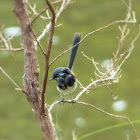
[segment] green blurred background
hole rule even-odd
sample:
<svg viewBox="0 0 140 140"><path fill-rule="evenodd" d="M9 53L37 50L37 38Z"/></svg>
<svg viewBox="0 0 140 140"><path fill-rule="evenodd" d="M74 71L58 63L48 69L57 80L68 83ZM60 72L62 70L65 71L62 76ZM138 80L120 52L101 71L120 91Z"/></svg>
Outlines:
<svg viewBox="0 0 140 140"><path fill-rule="evenodd" d="M70 47L72 43L73 36L75 32L81 32L84 38L87 33L97 29L110 23L117 20L126 18L127 8L121 0L76 0L72 0L72 3L63 11L57 23L63 25L55 29L56 45L53 45L50 61L51 61L59 54ZM140 40L137 40L134 51L122 68L122 77L119 82L119 83L111 85L110 87L114 95L118 96L117 100L112 100L109 91L105 86L97 89L91 90L90 94L85 94L78 100L93 104L98 107L108 112L129 117L132 121L140 119L140 92L139 94L140 86L140 69L139 62L140 58L139 54L140 50L139 46ZM16 91L12 83L0 72L0 140L41 140L43 139L38 122L37 121L30 105L22 92ZM124 120L114 118L107 116L96 110L85 106L75 104L73 105L65 104L64 106L58 104L53 108L52 113L54 124L55 124L58 136L65 140L72 140L72 131L74 131L79 137L90 132L125 122ZM117 25L115 25L92 35L82 42L78 51L74 67L74 71L78 78L84 86L88 85L90 82L90 77L94 80L96 80L94 73L95 69L92 63L82 56L81 51L82 51L91 58L92 57L98 62L100 63L104 60L112 58L117 48L118 42L118 37L121 35ZM23 87L23 78L22 80L23 73L18 68L10 52L0 52L0 65L15 81L20 87ZM115 128L83 139L90 140L94 139L99 140L103 139L106 140L124 140L128 135L131 140L135 138L129 125L128 126ZM12 11L13 7L12 1L6 0L1 0L0 9L0 26L4 25L4 28L19 26L15 15ZM138 31L140 22L140 12L139 8L140 2L139 0L132 0L132 8L136 13L137 23L129 26L131 30L130 34L125 42L123 51L124 50L135 36ZM57 85L55 81L48 82L46 96L46 100L49 105L55 101L60 100L60 96L56 88ZM65 67L68 63L70 52L68 52L52 65L49 72L49 78L54 69L61 66ZM48 21L38 19L34 24L33 28L38 36L42 31ZM40 74L40 88L42 85L44 70L44 58L40 50L38 48L38 56L41 73ZM126 104L126 108L124 110L117 112L112 107L112 103L122 100ZM23 70L24 70L24 56L23 52L18 52L13 54L17 57L17 60ZM36 3L38 12L45 8L45 1L30 0L31 4ZM11 42L13 47L17 48L21 47L22 41L22 37L17 37ZM41 41L41 43L44 49L47 47L48 35ZM135 127L140 138L140 124L136 123ZM82 90L78 87L73 96L74 97ZM64 99L69 99L69 96L65 96ZM2 48L4 44L0 43ZM127 5L128 1L126 1Z"/></svg>

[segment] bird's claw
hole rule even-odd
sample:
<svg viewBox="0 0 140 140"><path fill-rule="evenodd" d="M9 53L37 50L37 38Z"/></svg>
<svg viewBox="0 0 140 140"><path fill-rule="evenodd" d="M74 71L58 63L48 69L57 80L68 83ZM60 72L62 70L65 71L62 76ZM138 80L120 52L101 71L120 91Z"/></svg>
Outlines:
<svg viewBox="0 0 140 140"><path fill-rule="evenodd" d="M76 103L76 102L72 97L71 102L72 104Z"/></svg>
<svg viewBox="0 0 140 140"><path fill-rule="evenodd" d="M65 101L63 97L60 102L61 103L62 102L64 106Z"/></svg>

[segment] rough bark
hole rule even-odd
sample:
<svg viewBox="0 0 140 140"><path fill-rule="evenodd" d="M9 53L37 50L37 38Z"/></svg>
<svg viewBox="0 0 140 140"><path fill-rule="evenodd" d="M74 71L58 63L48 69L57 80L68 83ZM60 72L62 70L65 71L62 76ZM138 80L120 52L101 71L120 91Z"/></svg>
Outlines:
<svg viewBox="0 0 140 140"><path fill-rule="evenodd" d="M20 26L22 33L24 44L25 63L25 67L24 84L24 89L27 94L26 95L26 96L28 100L31 104L33 108L35 114L38 120L45 140L53 140L57 139L54 127L49 114L46 108L45 112L42 112L40 98L40 93L38 77L39 77L39 66L37 57L37 53L34 46L34 37L31 31L29 18L26 5L26 1L24 0L13 0L14 6L14 12L16 13Z"/></svg>

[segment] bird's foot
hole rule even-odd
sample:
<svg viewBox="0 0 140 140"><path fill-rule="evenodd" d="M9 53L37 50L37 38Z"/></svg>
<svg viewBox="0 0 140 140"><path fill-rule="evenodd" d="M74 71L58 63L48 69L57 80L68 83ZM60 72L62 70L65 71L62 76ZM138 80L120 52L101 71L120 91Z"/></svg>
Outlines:
<svg viewBox="0 0 140 140"><path fill-rule="evenodd" d="M63 97L60 102L61 103L62 102L64 106L65 101Z"/></svg>
<svg viewBox="0 0 140 140"><path fill-rule="evenodd" d="M73 98L72 95L73 94L70 94L71 98L71 102L72 104L76 102Z"/></svg>
<svg viewBox="0 0 140 140"><path fill-rule="evenodd" d="M72 98L71 97L71 103L73 104L77 102Z"/></svg>
<svg viewBox="0 0 140 140"><path fill-rule="evenodd" d="M62 93L60 93L61 97L60 104L62 102L64 106L65 101L63 97Z"/></svg>

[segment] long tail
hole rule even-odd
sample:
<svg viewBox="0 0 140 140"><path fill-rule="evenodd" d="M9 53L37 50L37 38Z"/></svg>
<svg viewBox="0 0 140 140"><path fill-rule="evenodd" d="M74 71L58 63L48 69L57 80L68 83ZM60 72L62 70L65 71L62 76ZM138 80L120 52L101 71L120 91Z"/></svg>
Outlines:
<svg viewBox="0 0 140 140"><path fill-rule="evenodd" d="M70 60L69 60L68 68L71 69L73 65L76 54L79 44L76 43L80 42L81 39L81 33L75 33L75 35L74 35L73 43L72 46L76 45L74 48L72 48L72 50L71 50ZM77 45L76 44L77 44Z"/></svg>

